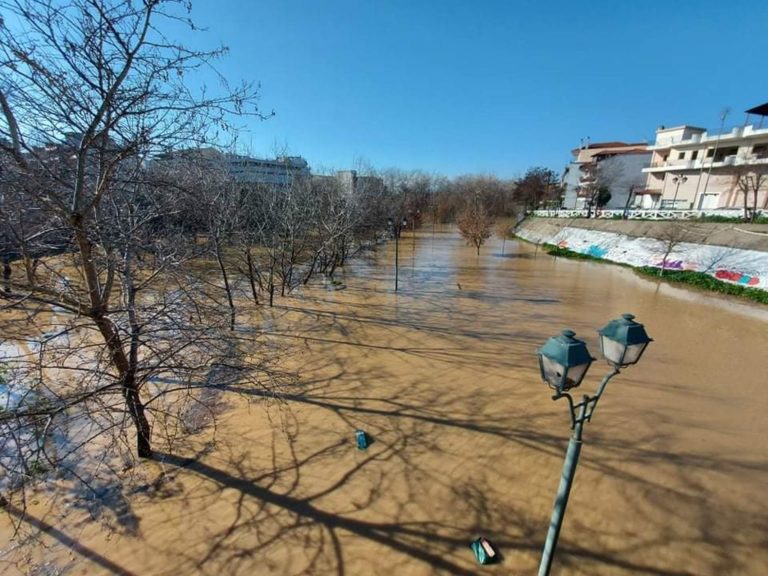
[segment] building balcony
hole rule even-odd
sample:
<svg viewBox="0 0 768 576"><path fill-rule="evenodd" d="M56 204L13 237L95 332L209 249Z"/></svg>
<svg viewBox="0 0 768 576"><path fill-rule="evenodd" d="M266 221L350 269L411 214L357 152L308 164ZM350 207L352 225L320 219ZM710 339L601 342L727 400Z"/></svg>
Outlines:
<svg viewBox="0 0 768 576"><path fill-rule="evenodd" d="M768 140L768 128L756 127L752 125L740 126L731 128L719 133L717 131L694 134L687 139L677 138L673 138L665 139L648 147L649 150L662 150L672 148L683 150L684 149L693 149L714 146L717 141L721 144L731 144L737 141L743 140L747 141L755 139L763 139Z"/></svg>
<svg viewBox="0 0 768 576"><path fill-rule="evenodd" d="M747 157L735 155L730 155L723 158L715 160L710 159L684 160L673 160L654 163L650 166L642 169L642 173L655 173L682 170L694 170L715 168L726 168L732 166L753 166L768 165L768 157L754 156Z"/></svg>

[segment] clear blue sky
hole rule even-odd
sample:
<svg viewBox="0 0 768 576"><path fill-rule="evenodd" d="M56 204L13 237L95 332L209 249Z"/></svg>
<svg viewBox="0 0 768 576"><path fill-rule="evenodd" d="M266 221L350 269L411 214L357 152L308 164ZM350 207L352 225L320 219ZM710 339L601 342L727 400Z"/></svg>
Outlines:
<svg viewBox="0 0 768 576"><path fill-rule="evenodd" d="M768 76L765 65L768 0L638 2L611 0L554 1L358 0L197 0L193 5L192 19L208 30L192 38L195 45L226 44L232 51L218 66L228 78L260 81L263 108L277 114L266 122L250 122L240 140L256 154L269 155L279 146L308 159L312 167L348 168L360 157L380 168L419 169L451 176L462 173L494 173L504 178L520 174L531 165L544 165L561 172L580 139L637 141L652 140L657 125L691 124L715 128L725 105L733 110L726 124L743 124L745 108L768 101Z"/></svg>

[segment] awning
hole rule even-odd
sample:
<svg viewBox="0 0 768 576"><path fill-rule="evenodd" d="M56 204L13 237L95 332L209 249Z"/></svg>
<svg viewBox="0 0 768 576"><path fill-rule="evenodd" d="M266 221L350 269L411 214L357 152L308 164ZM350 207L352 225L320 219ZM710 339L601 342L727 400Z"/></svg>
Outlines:
<svg viewBox="0 0 768 576"><path fill-rule="evenodd" d="M750 109L745 111L748 114L753 114L763 116L768 116L768 102Z"/></svg>

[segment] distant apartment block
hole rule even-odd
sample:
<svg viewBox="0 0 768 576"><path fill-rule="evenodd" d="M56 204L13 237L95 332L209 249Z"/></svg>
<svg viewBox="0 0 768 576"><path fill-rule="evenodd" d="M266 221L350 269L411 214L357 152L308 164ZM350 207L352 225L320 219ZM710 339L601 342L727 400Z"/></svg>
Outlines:
<svg viewBox="0 0 768 576"><path fill-rule="evenodd" d="M646 182L642 170L650 164L651 155L645 142L636 143L614 142L583 143L579 148L572 150L573 159L566 168L563 175L563 183L566 188L562 207L569 209L585 209L599 188L610 191L610 199L603 208L610 209L624 209L631 190L642 188Z"/></svg>
<svg viewBox="0 0 768 576"><path fill-rule="evenodd" d="M343 171L338 171L331 175L313 175L313 179L317 182L329 182L339 186L344 193L351 195L356 194L380 192L384 190L384 182L382 178L374 176L367 176L361 175L355 170L345 170Z"/></svg>
<svg viewBox="0 0 768 576"><path fill-rule="evenodd" d="M265 159L229 153L223 153L213 148L195 148L189 149L176 150L160 155L156 160L160 162L169 162L177 160L199 162L219 166L224 169L239 182L283 186L289 186L294 178L310 176L310 169L306 160L301 157L295 156L278 157L274 159Z"/></svg>
<svg viewBox="0 0 768 576"><path fill-rule="evenodd" d="M739 187L739 181L753 177L757 173L768 173L768 127L763 128L761 124L736 127L721 133L686 125L669 128L662 127L657 130L655 143L648 148L652 153L651 165L643 170L647 175L646 188L637 196L636 205L641 208L694 209L739 208L743 206L743 194ZM765 186L759 190L757 208L768 209L768 178ZM750 110L759 115L761 109L768 115L768 104Z"/></svg>
<svg viewBox="0 0 768 576"><path fill-rule="evenodd" d="M227 153L226 158L230 173L237 180L242 182L268 184L283 186L287 186L296 178L309 176L311 171L305 158L293 156L278 157L274 159L263 159Z"/></svg>

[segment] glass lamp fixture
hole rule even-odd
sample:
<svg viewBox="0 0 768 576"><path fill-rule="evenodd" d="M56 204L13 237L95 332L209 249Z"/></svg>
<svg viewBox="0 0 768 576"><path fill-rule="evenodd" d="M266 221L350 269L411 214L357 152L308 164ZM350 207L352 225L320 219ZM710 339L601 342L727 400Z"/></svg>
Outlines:
<svg viewBox="0 0 768 576"><path fill-rule="evenodd" d="M649 343L653 341L647 334L642 324L635 322L633 314L623 314L619 319L613 320L604 327L598 331L602 354L610 364L618 368L636 364L641 357Z"/></svg>
<svg viewBox="0 0 768 576"><path fill-rule="evenodd" d="M571 330L564 330L561 335L550 338L538 352L542 379L552 388L561 393L579 386L594 359L590 354L584 341L575 338L575 333Z"/></svg>

